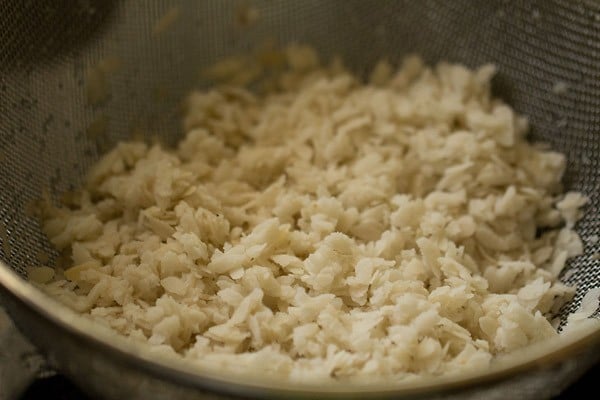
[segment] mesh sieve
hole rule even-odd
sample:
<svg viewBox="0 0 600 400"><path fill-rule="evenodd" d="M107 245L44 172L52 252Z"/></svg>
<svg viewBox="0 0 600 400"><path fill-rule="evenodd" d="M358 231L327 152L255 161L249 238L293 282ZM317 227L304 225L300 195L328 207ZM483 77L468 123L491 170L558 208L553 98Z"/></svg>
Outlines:
<svg viewBox="0 0 600 400"><path fill-rule="evenodd" d="M0 2L0 116L0 258L22 275L26 266L38 264L48 256L52 264L57 257L34 219L27 215L27 205L45 190L55 195L78 187L89 166L110 146L138 131L174 144L180 134L177 104L190 88L201 84L198 71L221 57L251 50L267 40L285 43L292 41L311 43L324 55L341 54L351 67L361 73L383 55L395 61L408 53L418 52L431 62L442 59L476 65L494 61L500 72L494 83L496 93L531 120L533 139L546 141L567 155L569 161L565 181L566 188L585 192L592 200L577 229L585 241L600 234L598 215L600 176L598 172L600 142L595 138L600 129L600 3L592 1L491 1L474 3L466 1L399 1L381 2L365 1L239 2L149 1L144 3L99 1L2 1ZM584 255L572 261L564 281L578 286L577 294L565 313L574 309L587 289L600 285L599 261L594 259L600 248L590 241ZM105 60L118 60L120 67L105 78L109 96L101 105L91 105L86 99L90 76ZM243 11L258 11L258 19L252 24L244 23ZM567 87L565 91L555 90L557 84Z"/></svg>
<svg viewBox="0 0 600 400"><path fill-rule="evenodd" d="M563 316L577 307L585 291L600 285L599 244L593 243L600 231L598 212L600 205L600 141L596 138L600 131L600 2L582 0L494 1L392 1L330 0L227 2L215 1L66 1L4 1L0 1L0 259L22 275L26 266L56 262L57 255L40 230L38 222L27 213L28 205L46 190L54 196L80 186L89 166L109 147L140 132L147 138L158 136L167 143L175 143L180 136L178 104L193 86L202 86L198 71L224 56L246 52L269 40L284 44L292 41L313 44L324 57L339 53L353 70L363 73L383 55L396 62L408 53L420 53L429 63L443 59L473 66L492 61L500 70L494 82L495 93L531 119L531 139L545 141L568 156L568 167L564 182L566 188L583 192L592 199L577 230L587 244L585 254L571 261L562 281L578 287L575 299L561 311ZM101 104L92 104L87 100L90 77L106 60L118 60L119 68L103 77L110 90ZM255 23L242 17L249 7L259 15Z"/></svg>

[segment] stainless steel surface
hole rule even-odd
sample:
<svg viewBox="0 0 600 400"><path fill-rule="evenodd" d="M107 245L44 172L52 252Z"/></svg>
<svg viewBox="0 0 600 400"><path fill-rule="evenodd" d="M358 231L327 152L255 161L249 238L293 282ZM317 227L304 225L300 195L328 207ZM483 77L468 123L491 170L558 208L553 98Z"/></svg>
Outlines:
<svg viewBox="0 0 600 400"><path fill-rule="evenodd" d="M15 399L36 377L38 371L43 360L36 350L20 333L6 314L2 307L0 307L0 399L6 400Z"/></svg>
<svg viewBox="0 0 600 400"><path fill-rule="evenodd" d="M158 135L165 143L175 143L181 134L178 111L180 99L193 87L206 84L199 79L201 69L224 56L252 50L269 39L282 44L294 41L313 44L325 58L337 52L357 71L363 72L383 55L394 61L416 51L432 62L443 59L475 65L494 61L500 70L494 82L495 92L531 120L533 140L544 140L567 155L569 161L564 187L585 192L592 199L585 216L577 228L584 240L599 234L600 168L600 2L588 0L485 1L416 1L306 0L294 2L272 0L252 1L134 1L68 0L4 1L0 2L0 261L0 280L9 310L22 331L38 346L49 353L52 361L91 390L115 398L167 398L173 389L190 396L201 387L234 393L272 393L269 389L241 386L167 368L131 356L130 351L108 347L92 328L74 317L68 321L75 329L60 324L59 310L9 271L23 275L26 267L44 262L55 263L57 255L28 211L29 204L46 190L55 197L80 185L89 166L110 146L137 133L148 139ZM578 287L574 301L562 310L562 317L577 307L587 289L600 286L599 244L589 244L584 255L572 261L565 281ZM93 75L105 81L107 91L90 105L88 89ZM557 388L577 374L557 375L545 375L545 389ZM239 15L249 6L258 11L258 19L251 24ZM564 83L565 91L554 90L556 83ZM101 69L112 62L111 72ZM523 388L523 397L532 394Z"/></svg>
<svg viewBox="0 0 600 400"><path fill-rule="evenodd" d="M396 398L417 399L426 398L450 400L469 399L503 399L507 398L532 399L550 398L576 379L590 366L600 361L600 330L585 331L556 347L556 351L548 352L546 346L532 348L533 352L520 352L520 357L488 371L477 371L457 381L452 378L402 385L392 382L374 385L341 383L323 386L291 384L248 373L243 375L223 374L218 371L198 370L184 364L166 360L159 361L151 354L87 320L82 318L24 282L13 272L0 269L0 295L25 334L46 353L50 362L58 366L84 389L94 396L110 399L185 399L292 398L347 399Z"/></svg>

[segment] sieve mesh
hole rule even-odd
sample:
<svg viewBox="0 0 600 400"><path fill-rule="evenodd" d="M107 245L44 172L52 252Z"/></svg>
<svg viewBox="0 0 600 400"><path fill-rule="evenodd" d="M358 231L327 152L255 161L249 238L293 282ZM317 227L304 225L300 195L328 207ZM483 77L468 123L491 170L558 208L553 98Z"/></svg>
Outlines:
<svg viewBox="0 0 600 400"><path fill-rule="evenodd" d="M313 44L325 57L339 53L353 70L363 73L383 55L396 62L408 53L420 53L429 63L444 59L474 66L487 62L497 63L500 72L494 82L494 92L530 118L533 139L546 141L569 157L565 188L585 192L591 199L585 216L576 229L587 242L585 254L571 261L564 282L578 285L575 299L561 311L563 316L575 309L586 291L600 285L599 245L591 242L600 233L599 204L600 111L600 3L595 1L554 0L520 1L416 1L306 0L301 2L269 1L143 1L6 1L0 1L0 259L23 275L26 266L56 262L57 255L40 230L39 224L27 214L27 206L46 190L54 196L79 186L89 166L114 143L140 133L147 139L157 136L167 143L175 143L180 136L178 104L192 86L202 86L198 71L222 57L252 50L268 39L283 44L292 41ZM118 60L119 68L104 77L109 88L106 100L94 105L86 101L90 75L106 60ZM246 24L240 14L247 6L258 11L259 19L253 24ZM169 26L163 16L178 15ZM568 90L553 90L557 82Z"/></svg>

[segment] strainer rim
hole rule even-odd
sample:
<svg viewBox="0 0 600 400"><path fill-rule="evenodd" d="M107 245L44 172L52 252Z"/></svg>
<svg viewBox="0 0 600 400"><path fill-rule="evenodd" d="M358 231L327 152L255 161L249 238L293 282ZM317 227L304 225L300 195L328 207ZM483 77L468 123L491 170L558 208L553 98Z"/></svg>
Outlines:
<svg viewBox="0 0 600 400"><path fill-rule="evenodd" d="M233 395L278 397L282 395L332 397L359 395L363 398L367 397L406 396L418 396L472 389L481 386L507 380L521 372L550 367L566 361L588 349L596 348L600 351L600 324L595 324L587 329L583 329L560 346L550 350L551 342L546 342L547 352L532 347L532 351L518 352L522 362L513 361L482 371L476 371L463 374L459 377L449 377L445 376L432 378L427 382L420 380L410 382L370 383L335 382L325 385L315 383L301 384L271 380L249 374L230 374L226 376L218 375L218 371L193 368L191 364L173 360L158 360L142 350L144 346L138 346L112 331L82 316L24 280L6 264L0 261L0 284L15 299L46 320L80 339L84 340L86 345L97 346L111 358L117 358L128 363L129 367L138 368L159 378L198 389Z"/></svg>

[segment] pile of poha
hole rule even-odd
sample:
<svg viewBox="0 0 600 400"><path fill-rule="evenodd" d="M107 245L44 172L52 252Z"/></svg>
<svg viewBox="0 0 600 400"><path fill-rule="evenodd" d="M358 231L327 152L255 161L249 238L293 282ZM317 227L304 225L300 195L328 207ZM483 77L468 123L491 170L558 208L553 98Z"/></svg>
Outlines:
<svg viewBox="0 0 600 400"><path fill-rule="evenodd" d="M132 339L209 368L252 369L298 381L326 378L365 377L383 379L438 375L488 367L495 355L507 353L558 334L549 319L574 291L556 280L567 259L582 253L582 242L572 229L587 198L577 193L561 194L561 179L565 165L564 155L526 141L527 120L490 94L490 81L496 69L489 65L473 70L444 62L429 68L417 57L408 57L396 73L387 61L377 65L367 85L337 63L323 68L313 50L298 45L287 50L287 69L260 95L241 86L223 85L189 95L184 123L186 134L176 149L136 142L120 143L94 166L85 187L64 206L43 206L43 228L54 245L70 257L73 265L66 269L30 268L30 278L67 305Z"/></svg>

